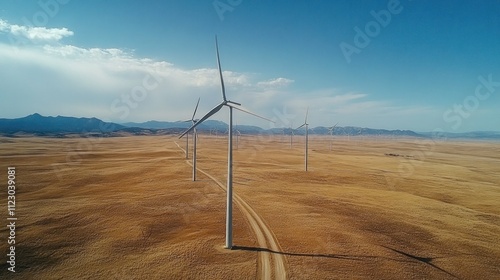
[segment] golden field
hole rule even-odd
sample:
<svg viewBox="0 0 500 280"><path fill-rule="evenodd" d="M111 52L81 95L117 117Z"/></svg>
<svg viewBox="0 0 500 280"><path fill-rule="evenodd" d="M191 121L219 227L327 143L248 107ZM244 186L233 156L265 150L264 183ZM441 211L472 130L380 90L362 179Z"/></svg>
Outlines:
<svg viewBox="0 0 500 280"><path fill-rule="evenodd" d="M335 137L330 151L330 137L311 136L309 143L309 172L304 171L303 136L295 136L292 148L288 136L242 136L234 150L234 250L224 250L226 193L224 189L227 171L227 138L200 135L198 145L198 181L191 181L191 150L187 161L184 154L185 140L172 136L137 136L106 138L0 138L0 179L6 187L8 165L16 168L16 274L7 271L8 229L3 225L0 231L0 250L3 256L0 269L0 279L308 279L500 279L500 142L468 142L405 138ZM7 190L2 186L1 216L7 226Z"/></svg>

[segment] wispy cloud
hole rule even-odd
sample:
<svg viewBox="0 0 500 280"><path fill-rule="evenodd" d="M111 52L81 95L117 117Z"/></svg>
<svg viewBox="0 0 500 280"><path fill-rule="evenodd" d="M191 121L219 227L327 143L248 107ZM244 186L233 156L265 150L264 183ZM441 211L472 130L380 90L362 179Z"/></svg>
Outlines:
<svg viewBox="0 0 500 280"><path fill-rule="evenodd" d="M208 111L220 101L220 82L216 68L185 69L169 62L136 56L134 51L117 48L84 48L64 43L64 38L74 34L66 28L38 28L14 25L0 19L0 33L29 38L33 43L15 47L0 43L0 83L3 94L0 110L6 116L21 116L37 112L47 115L93 116L109 121L122 122L156 120L175 120L188 117L197 98L201 96L200 114ZM268 77L256 79L261 75L236 72L226 69L223 74L229 97L255 112L280 121L279 127L301 122L307 106L311 125L332 125L331 121L340 121L342 125L352 125L373 120L373 127L383 127L384 120L401 116L417 117L431 113L432 108L406 107L398 106L387 100L378 100L368 93L347 91L335 88L301 91L294 87L296 81L285 77ZM262 121L238 114L238 122L265 126ZM134 96L139 88L144 87L145 82L156 85L142 92L140 98ZM214 116L225 121L225 115Z"/></svg>
<svg viewBox="0 0 500 280"><path fill-rule="evenodd" d="M295 81L290 79L280 77L280 78L273 79L259 82L258 81L257 85L263 87L274 87L278 88L285 87L293 83Z"/></svg>
<svg viewBox="0 0 500 280"><path fill-rule="evenodd" d="M34 42L55 42L59 41L65 37L73 36L75 34L66 28L52 28L40 27L22 26L8 23L7 21L0 19L0 31L8 33L14 36L22 37Z"/></svg>
<svg viewBox="0 0 500 280"><path fill-rule="evenodd" d="M9 26L10 26L7 22L1 19L0 20L0 32L4 32L8 30L9 30Z"/></svg>
<svg viewBox="0 0 500 280"><path fill-rule="evenodd" d="M3 90L7 92L6 101L12 101L0 104L0 110L5 114L30 114L36 111L50 115L59 115L94 116L107 120L122 122L128 121L165 120L175 120L193 108L189 101L202 97L201 111L208 110L219 101L220 84L217 68L184 69L166 61L162 61L136 56L133 51L116 48L84 48L64 43L63 38L74 34L66 28L37 28L13 25L0 19L0 32L32 39L33 44L14 47L0 43L0 56L3 66L0 70L0 79ZM247 99L248 94L264 94L293 82L285 78L274 78L263 81L256 80L252 74L223 70L225 84L233 100L245 100L245 105L252 108L260 100ZM132 98L135 89L144 85L145 81L156 85L146 92L145 97L138 102ZM22 109L8 106L8 103L15 104L18 99L29 100L30 105L24 104ZM116 107L126 106L129 113L125 120L123 112L117 113Z"/></svg>

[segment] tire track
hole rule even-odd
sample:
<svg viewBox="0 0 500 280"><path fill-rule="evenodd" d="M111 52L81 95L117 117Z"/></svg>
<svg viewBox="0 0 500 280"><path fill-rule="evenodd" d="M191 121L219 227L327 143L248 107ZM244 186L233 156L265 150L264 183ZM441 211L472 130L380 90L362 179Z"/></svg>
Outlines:
<svg viewBox="0 0 500 280"><path fill-rule="evenodd" d="M255 211L252 207L237 194L233 190L233 198L235 203L240 209L247 219L257 239L260 248L265 249L269 249L275 252L282 252L281 248L275 236L267 225L259 215ZM259 258L258 263L258 274L260 279L272 279L272 275L276 279L286 279L286 270L285 263L286 261L284 255L277 253L271 255L271 253L267 251L258 251ZM215 182L222 190L226 191L226 186L223 184L216 178L198 167L197 170ZM174 142L181 150L185 150L175 141ZM192 163L187 159L186 163L192 167Z"/></svg>

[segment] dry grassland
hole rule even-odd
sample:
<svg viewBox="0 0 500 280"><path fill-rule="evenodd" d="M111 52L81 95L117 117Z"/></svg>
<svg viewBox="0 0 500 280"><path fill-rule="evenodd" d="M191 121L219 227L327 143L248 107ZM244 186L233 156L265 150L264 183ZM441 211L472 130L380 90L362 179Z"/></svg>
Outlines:
<svg viewBox="0 0 500 280"><path fill-rule="evenodd" d="M98 139L0 138L1 217L7 225L6 186L7 166L15 166L17 191L16 274L6 271L7 228L2 226L0 232L0 278L29 279L259 279L265 269L259 257L265 254L275 261L283 257L287 279L334 279L357 278L394 279L492 279L500 277L500 143L443 141L350 137L337 137L330 152L330 138L314 136L310 138L309 171L304 173L303 137L294 136L294 146L290 149L289 138L242 136L234 152L234 192L260 217L275 238L278 248L262 247L245 212L235 204L234 217L234 250L223 249L225 229L225 192L212 179L199 172L197 182L191 182L191 166L186 162L183 150L186 141L172 136L141 136ZM198 144L198 167L225 184L227 168L227 139L201 135ZM274 270L271 275L277 278L281 277Z"/></svg>

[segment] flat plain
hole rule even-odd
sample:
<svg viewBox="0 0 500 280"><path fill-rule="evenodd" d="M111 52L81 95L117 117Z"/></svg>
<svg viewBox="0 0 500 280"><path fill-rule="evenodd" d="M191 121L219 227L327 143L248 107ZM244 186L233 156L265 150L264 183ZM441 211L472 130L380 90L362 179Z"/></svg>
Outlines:
<svg viewBox="0 0 500 280"><path fill-rule="evenodd" d="M9 273L6 261L8 229L4 226L0 229L1 279L157 279L254 279L258 278L293 279L494 279L500 276L500 143L438 140L420 138L342 137L311 136L309 144L309 171L304 171L304 137L295 135L292 148L288 136L241 136L234 151L234 249L224 250L226 193L224 189L227 170L227 138L200 134L198 145L198 181L191 181L191 149L187 161L184 154L185 140L172 136L137 136L102 138L42 138L38 137L0 138L0 178L3 184L0 201L1 217L7 225L7 166L16 166L16 273Z"/></svg>

